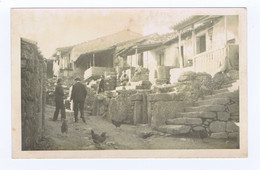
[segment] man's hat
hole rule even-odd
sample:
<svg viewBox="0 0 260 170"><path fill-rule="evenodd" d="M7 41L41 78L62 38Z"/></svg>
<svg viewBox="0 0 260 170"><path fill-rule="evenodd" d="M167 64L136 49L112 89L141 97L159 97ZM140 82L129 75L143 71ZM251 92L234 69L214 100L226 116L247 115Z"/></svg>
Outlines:
<svg viewBox="0 0 260 170"><path fill-rule="evenodd" d="M82 80L78 77L74 79L76 80L74 81L80 81Z"/></svg>

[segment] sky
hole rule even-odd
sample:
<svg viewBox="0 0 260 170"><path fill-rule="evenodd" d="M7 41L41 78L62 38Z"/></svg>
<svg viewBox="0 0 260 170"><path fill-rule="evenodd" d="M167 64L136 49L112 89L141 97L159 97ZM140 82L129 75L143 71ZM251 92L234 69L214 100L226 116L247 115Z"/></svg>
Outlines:
<svg viewBox="0 0 260 170"><path fill-rule="evenodd" d="M142 9L138 8L132 9L114 9L95 9L90 9L18 9L12 10L12 28L18 36L36 41L40 50L45 58L49 58L54 53L56 48L70 46L111 34L127 29L145 35L156 33L162 34L165 33L173 31L169 28L177 22L194 13L194 11L186 11L185 14L181 10L164 8L148 9Z"/></svg>

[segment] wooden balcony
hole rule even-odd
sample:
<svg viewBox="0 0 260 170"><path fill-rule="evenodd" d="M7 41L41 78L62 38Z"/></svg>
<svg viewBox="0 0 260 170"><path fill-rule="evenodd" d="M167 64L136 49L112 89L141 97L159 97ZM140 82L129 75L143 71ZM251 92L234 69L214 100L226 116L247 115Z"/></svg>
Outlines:
<svg viewBox="0 0 260 170"><path fill-rule="evenodd" d="M222 49L213 50L204 52L195 56L193 60L193 65L195 73L196 72L205 72L211 74L212 76L219 71L219 70L223 65L225 61L226 53L226 48L220 48Z"/></svg>

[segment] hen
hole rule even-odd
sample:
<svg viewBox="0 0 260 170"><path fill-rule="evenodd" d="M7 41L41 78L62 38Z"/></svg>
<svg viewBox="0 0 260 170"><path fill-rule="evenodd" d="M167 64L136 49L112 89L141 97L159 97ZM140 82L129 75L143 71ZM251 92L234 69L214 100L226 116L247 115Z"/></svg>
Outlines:
<svg viewBox="0 0 260 170"><path fill-rule="evenodd" d="M122 122L123 121L116 121L112 119L112 123L116 128L121 126Z"/></svg>
<svg viewBox="0 0 260 170"><path fill-rule="evenodd" d="M104 142L105 141L107 137L105 132L104 132L100 135L99 135L93 132L95 131L91 130L91 133L92 139L95 144L99 144Z"/></svg>
<svg viewBox="0 0 260 170"><path fill-rule="evenodd" d="M66 133L67 135L68 131L68 125L67 120L64 120L61 127L61 132L62 134Z"/></svg>
<svg viewBox="0 0 260 170"><path fill-rule="evenodd" d="M205 142L204 139L205 138L209 137L208 136L208 132L204 129L205 130L198 131L199 135L200 139L201 137L202 142Z"/></svg>

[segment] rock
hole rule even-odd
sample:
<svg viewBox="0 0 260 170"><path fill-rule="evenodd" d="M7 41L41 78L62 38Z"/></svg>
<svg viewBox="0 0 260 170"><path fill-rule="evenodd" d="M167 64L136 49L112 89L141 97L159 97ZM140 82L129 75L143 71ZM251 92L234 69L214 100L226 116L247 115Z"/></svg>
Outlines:
<svg viewBox="0 0 260 170"><path fill-rule="evenodd" d="M148 101L171 101L172 99L171 95L163 93L161 94L149 94L147 97Z"/></svg>
<svg viewBox="0 0 260 170"><path fill-rule="evenodd" d="M198 102L199 105L203 105L201 104L206 105L224 105L229 103L230 101L230 99L228 98L212 98L214 99L207 100L203 100Z"/></svg>
<svg viewBox="0 0 260 170"><path fill-rule="evenodd" d="M239 127L233 122L227 122L226 129L227 132L238 132L239 131Z"/></svg>
<svg viewBox="0 0 260 170"><path fill-rule="evenodd" d="M160 131L166 133L175 135L178 134L184 134L189 133L189 132L191 128L190 126L182 125L164 125L162 126L161 126L157 129Z"/></svg>
<svg viewBox="0 0 260 170"><path fill-rule="evenodd" d="M198 125L202 124L202 120L199 118L177 118L175 119L168 119L166 122L166 124L177 125Z"/></svg>
<svg viewBox="0 0 260 170"><path fill-rule="evenodd" d="M201 126L200 126L193 127L193 130L196 131L200 131L205 130L205 128Z"/></svg>
<svg viewBox="0 0 260 170"><path fill-rule="evenodd" d="M231 78L233 80L238 80L239 78L239 71L237 70L231 70L227 73L230 79Z"/></svg>
<svg viewBox="0 0 260 170"><path fill-rule="evenodd" d="M220 112L225 111L225 106L221 105L203 105L205 106L193 107L189 107L185 108L185 111L188 112Z"/></svg>
<svg viewBox="0 0 260 170"><path fill-rule="evenodd" d="M131 96L131 100L136 101L142 101L143 99L143 94L138 93L140 94L135 94Z"/></svg>
<svg viewBox="0 0 260 170"><path fill-rule="evenodd" d="M229 113L239 113L239 104L237 103L235 103L231 105L228 105L228 109Z"/></svg>
<svg viewBox="0 0 260 170"><path fill-rule="evenodd" d="M220 132L218 133L211 133L211 137L210 135L211 138L220 139L224 139L222 138L226 139L228 137L226 132Z"/></svg>
<svg viewBox="0 0 260 170"><path fill-rule="evenodd" d="M218 112L217 115L217 119L221 121L228 121L230 117L230 113L226 112Z"/></svg>
<svg viewBox="0 0 260 170"><path fill-rule="evenodd" d="M177 118L183 118L181 117L192 118L216 118L216 113L212 112L185 112L181 113L177 113L175 114Z"/></svg>
<svg viewBox="0 0 260 170"><path fill-rule="evenodd" d="M193 80L196 78L196 73L194 72L188 71L190 72L185 72L179 76L181 77L178 78L178 82L181 82Z"/></svg>
<svg viewBox="0 0 260 170"><path fill-rule="evenodd" d="M235 138L239 138L239 132L231 132L233 133L229 133L228 136L228 137L232 139Z"/></svg>
<svg viewBox="0 0 260 170"><path fill-rule="evenodd" d="M226 122L216 121L212 122L211 122L209 127L210 131L214 133L215 132L225 132L226 128Z"/></svg>

